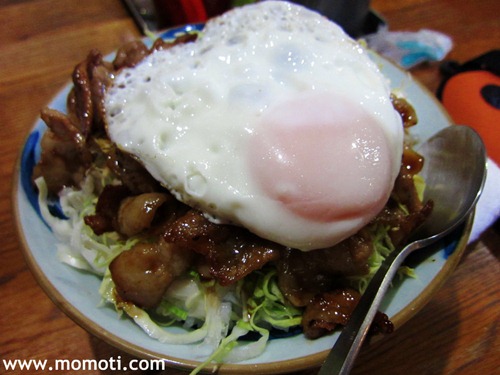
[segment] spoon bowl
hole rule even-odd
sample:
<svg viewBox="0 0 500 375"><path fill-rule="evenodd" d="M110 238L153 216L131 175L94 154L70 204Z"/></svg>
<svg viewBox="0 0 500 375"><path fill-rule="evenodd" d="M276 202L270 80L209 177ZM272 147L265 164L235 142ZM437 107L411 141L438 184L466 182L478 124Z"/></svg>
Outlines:
<svg viewBox="0 0 500 375"><path fill-rule="evenodd" d="M424 201L432 200L434 204L433 211L427 219L415 232L406 246L395 250L386 258L370 282L357 305L348 323L344 328L320 370L318 375L348 374L367 334L371 323L393 277L404 260L411 252L429 246L453 231L471 214L482 191L486 176L486 154L484 145L478 134L468 126L453 125L441 130L421 146L417 151L426 159L421 174L425 181Z"/></svg>
<svg viewBox="0 0 500 375"><path fill-rule="evenodd" d="M434 200L434 207L431 215L415 233L409 243L417 240L424 241L429 241L435 237L440 238L454 230L474 208L482 190L486 176L486 154L484 145L480 137L471 127L454 125L444 129L422 144L418 151L425 159L424 167L420 173L426 183L426 188L424 192L424 201L430 199Z"/></svg>

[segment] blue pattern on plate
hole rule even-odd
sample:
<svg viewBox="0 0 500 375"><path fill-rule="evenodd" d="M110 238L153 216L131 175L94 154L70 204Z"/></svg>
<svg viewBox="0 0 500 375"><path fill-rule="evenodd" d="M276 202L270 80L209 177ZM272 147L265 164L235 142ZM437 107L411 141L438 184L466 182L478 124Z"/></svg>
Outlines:
<svg viewBox="0 0 500 375"><path fill-rule="evenodd" d="M197 24L191 24L168 30L159 35L162 39L173 39L179 35L177 34L187 33L195 31L200 31L204 28L204 23L199 23Z"/></svg>
<svg viewBox="0 0 500 375"><path fill-rule="evenodd" d="M32 179L34 168L39 159L40 145L40 141L44 132L41 127L37 126L28 137L21 154L20 177L22 189L25 193L30 204L41 219L50 229L50 226L46 223L41 214L38 199L38 192ZM58 199L54 198L47 200L49 212L54 216L63 219L67 219L63 212Z"/></svg>
<svg viewBox="0 0 500 375"><path fill-rule="evenodd" d="M33 170L36 164L36 149L41 136L40 131L36 128L29 136L25 144L21 155L20 178L22 187L31 205L41 218L38 202L38 198L32 179Z"/></svg>
<svg viewBox="0 0 500 375"><path fill-rule="evenodd" d="M456 249L458 245L459 238L458 238L454 236L454 239L448 243L444 246L442 251L444 259L448 259L453 253Z"/></svg>

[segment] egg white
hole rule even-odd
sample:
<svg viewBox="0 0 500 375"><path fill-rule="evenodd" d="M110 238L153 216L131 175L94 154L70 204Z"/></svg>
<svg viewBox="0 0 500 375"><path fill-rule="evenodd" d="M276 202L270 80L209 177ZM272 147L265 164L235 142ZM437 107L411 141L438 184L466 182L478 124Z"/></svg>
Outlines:
<svg viewBox="0 0 500 375"><path fill-rule="evenodd" d="M344 98L370 115L382 130L388 144L391 182L386 188L387 199L400 166L403 134L400 117L392 107L388 83L362 47L343 32L341 28L317 13L287 2L266 1L233 10L208 22L197 41L153 53L134 68L122 70L105 97L108 135L119 147L137 156L151 174L182 201L205 212L213 221L240 224L260 236L293 248L308 250L331 246L356 232L373 217L373 213L326 221L311 220L295 213L267 193L256 179L248 160L253 137L258 136L261 118L278 106L295 102L304 95L329 95Z"/></svg>

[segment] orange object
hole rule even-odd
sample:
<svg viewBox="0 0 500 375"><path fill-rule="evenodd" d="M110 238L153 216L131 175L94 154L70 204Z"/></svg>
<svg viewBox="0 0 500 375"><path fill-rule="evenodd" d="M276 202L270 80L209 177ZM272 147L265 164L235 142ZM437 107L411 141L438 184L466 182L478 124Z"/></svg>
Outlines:
<svg viewBox="0 0 500 375"><path fill-rule="evenodd" d="M460 73L448 78L441 94L441 99L443 104L455 123L470 126L476 130L484 141L488 155L492 159L498 164L500 164L500 77L488 71L482 70L473 70Z"/></svg>

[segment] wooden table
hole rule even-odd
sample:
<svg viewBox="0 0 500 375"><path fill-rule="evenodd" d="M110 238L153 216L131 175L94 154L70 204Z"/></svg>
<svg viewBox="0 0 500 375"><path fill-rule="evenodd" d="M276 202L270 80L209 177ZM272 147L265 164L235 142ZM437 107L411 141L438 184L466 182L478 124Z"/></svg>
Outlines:
<svg viewBox="0 0 500 375"><path fill-rule="evenodd" d="M0 182L0 228L1 238L0 275L2 311L0 315L0 359L45 359L52 361L58 358L100 359L121 356L124 361L133 357L91 336L58 310L39 287L25 264L15 230L11 205L11 179L15 162L26 135L37 118L39 111L67 82L74 65L86 56L90 48L98 48L104 53L109 53L125 42L141 35L120 0L0 0ZM428 304L412 319L390 337L363 350L352 374L499 374L500 356L498 333L499 312L499 277L500 233L498 225L485 233L478 242L469 246L463 259L453 275ZM500 47L500 22L497 0L401 0L395 1L373 0L371 6L382 15L393 30L414 30L428 28L444 32L452 37L455 44L449 58L463 62L492 49ZM440 80L437 64L429 64L412 72L431 90L435 90ZM300 372L304 375L316 374L316 369ZM168 370L166 374L179 374L179 370ZM18 370L7 373L34 373ZM6 370L0 361L0 374Z"/></svg>

